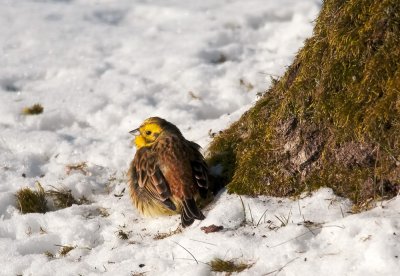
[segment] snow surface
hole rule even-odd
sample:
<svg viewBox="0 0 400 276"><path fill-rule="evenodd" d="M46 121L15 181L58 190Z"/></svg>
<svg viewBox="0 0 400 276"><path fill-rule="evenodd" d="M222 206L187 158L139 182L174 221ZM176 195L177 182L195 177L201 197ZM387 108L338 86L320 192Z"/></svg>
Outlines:
<svg viewBox="0 0 400 276"><path fill-rule="evenodd" d="M187 138L197 142L206 148L210 140L209 133L224 129L255 102L258 92L264 91L270 84L270 76L281 75L305 39L311 35L313 24L321 5L318 0L244 1L124 0L0 0L0 275L171 275L210 275L210 267L206 264L216 257L253 264L242 275L396 275L400 269L400 199L396 198L365 213L350 215L351 203L334 195L329 189L322 189L297 201L269 197L243 198L222 192L205 211L206 219L178 233L159 239L161 235L174 231L179 224L179 217L141 218L131 204L126 190L126 170L136 150L130 146L129 131L149 116L161 116L177 124ZM14 194L21 187L34 187L37 180L46 190L51 186L69 188L77 199L85 195L92 203L40 214L20 215ZM43 104L44 113L36 116L22 116L21 109L36 103ZM66 173L66 166L87 161L87 172ZM225 228L220 232L205 234L199 227L211 225L221 225ZM58 245L67 245L76 247L63 258ZM127 240L120 239L119 230L129 235ZM44 252L54 253L55 258L49 259Z"/></svg>

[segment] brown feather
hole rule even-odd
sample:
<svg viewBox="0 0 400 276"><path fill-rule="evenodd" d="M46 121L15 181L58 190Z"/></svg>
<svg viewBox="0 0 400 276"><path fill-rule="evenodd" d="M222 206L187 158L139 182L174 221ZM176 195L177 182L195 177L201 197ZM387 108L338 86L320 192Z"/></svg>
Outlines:
<svg viewBox="0 0 400 276"><path fill-rule="evenodd" d="M158 205L159 208L166 208L175 211L177 206L171 201L171 193L165 179L159 169L156 163L156 159L152 157L152 153L150 149L146 148L138 150L132 163L129 172L129 181L131 192L131 196L136 206L140 205ZM138 208L141 213L147 213L143 208ZM147 168L147 170L143 170L139 166Z"/></svg>

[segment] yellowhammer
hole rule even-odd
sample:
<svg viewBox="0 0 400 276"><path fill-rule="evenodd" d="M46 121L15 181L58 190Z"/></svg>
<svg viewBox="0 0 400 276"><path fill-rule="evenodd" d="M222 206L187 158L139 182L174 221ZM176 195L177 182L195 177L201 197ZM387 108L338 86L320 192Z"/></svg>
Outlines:
<svg viewBox="0 0 400 276"><path fill-rule="evenodd" d="M196 204L195 198L199 195L203 198L207 197L208 185L208 167L202 155L199 150L201 146L185 139L178 128L173 124L159 117L152 117L145 120L140 127L129 132L135 136L135 143L137 150L129 169L129 178L130 194L134 204L141 214L149 216L164 215L180 213L182 226L186 227L192 224L195 219L201 220L205 218L203 214Z"/></svg>

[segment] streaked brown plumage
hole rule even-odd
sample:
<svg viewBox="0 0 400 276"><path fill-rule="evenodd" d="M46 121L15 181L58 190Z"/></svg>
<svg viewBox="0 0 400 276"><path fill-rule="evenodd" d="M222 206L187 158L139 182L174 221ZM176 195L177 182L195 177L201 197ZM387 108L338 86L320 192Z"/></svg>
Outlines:
<svg viewBox="0 0 400 276"><path fill-rule="evenodd" d="M208 184L208 168L200 151L200 146L193 142L186 140L176 126L166 120L156 117L152 117L145 120L139 128L130 132L136 135L135 142L137 149L135 156L129 168L129 178L130 194L134 204L141 214L151 216L173 214L180 213L182 225L184 227L191 225L195 219L201 220L205 218L195 201L198 195L204 198L207 196Z"/></svg>

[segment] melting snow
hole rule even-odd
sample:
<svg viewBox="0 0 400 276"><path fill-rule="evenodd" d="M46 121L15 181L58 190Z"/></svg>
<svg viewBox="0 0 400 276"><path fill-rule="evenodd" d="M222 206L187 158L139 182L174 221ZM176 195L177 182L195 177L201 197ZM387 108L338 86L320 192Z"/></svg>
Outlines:
<svg viewBox="0 0 400 276"><path fill-rule="evenodd" d="M206 147L210 141L209 134L226 128L256 101L258 92L264 91L270 84L270 78L282 74L305 39L311 35L313 24L322 3L316 0L248 1L230 0L218 1L148 0L126 1L66 0L1 0L0 23L0 275L210 275L209 262L215 257L246 262L253 265L240 274L248 275L396 275L400 269L400 200L396 198L365 213L350 215L351 203L334 195L328 188L297 200L263 197L253 198L221 193L205 211L207 218L182 231L176 231L180 217L141 218L131 204L126 188L125 174L135 151L130 145L129 131L149 116L161 116L177 124L186 137ZM68 188L76 198L86 197L92 203L40 214L20 214L13 194L22 187L34 187L36 180L46 189L52 186ZM44 114L23 117L21 110L36 103L43 104ZM67 173L66 166L86 162L88 168ZM224 227L221 231L207 234L200 229L213 224ZM61 246L71 246L71 250L64 257L59 254Z"/></svg>

